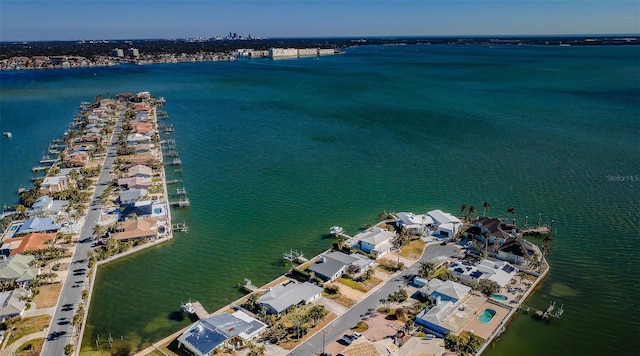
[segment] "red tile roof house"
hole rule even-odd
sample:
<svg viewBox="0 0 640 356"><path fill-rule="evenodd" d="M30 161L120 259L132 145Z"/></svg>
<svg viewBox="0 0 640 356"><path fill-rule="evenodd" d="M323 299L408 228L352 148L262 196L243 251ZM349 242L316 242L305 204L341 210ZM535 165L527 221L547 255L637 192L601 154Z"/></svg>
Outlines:
<svg viewBox="0 0 640 356"><path fill-rule="evenodd" d="M55 239L57 233L41 233L35 232L24 236L10 239L5 239L0 249L1 252L6 255L13 256L20 253L49 248L49 242Z"/></svg>
<svg viewBox="0 0 640 356"><path fill-rule="evenodd" d="M120 241L139 240L147 238L154 240L158 237L158 223L157 219L151 218L146 218L144 219L123 221L118 225L117 232L110 237Z"/></svg>

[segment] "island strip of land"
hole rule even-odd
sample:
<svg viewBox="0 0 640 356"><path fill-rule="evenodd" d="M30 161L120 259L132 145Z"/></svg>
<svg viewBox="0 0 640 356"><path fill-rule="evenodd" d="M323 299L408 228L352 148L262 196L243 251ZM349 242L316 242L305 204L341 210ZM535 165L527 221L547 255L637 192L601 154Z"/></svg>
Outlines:
<svg viewBox="0 0 640 356"><path fill-rule="evenodd" d="M284 259L295 264L288 273L261 287L255 287L249 279L239 283L249 294L210 314L197 302L193 302L194 308L185 308L185 312L193 314L200 320L156 343L136 355L207 355L230 352L240 355L310 355L315 354L366 355L455 354L479 354L504 331L510 319L521 309L543 319L562 317L562 308L556 308L554 304L540 310L522 304L550 270L539 247L523 238L527 235L550 232L550 226L539 226L522 230L505 219L467 216L459 218L439 210L433 210L423 214L407 212L381 214L381 222L353 236L346 235L341 227L333 226L329 232L337 237L334 247L309 260L295 251L285 252Z"/></svg>
<svg viewBox="0 0 640 356"><path fill-rule="evenodd" d="M165 99L156 99L147 92L118 94L114 99L97 96L93 102L84 102L63 136L50 144L46 155L34 169L33 189L19 188L20 202L2 215L2 253L5 257L0 264L1 297L6 306L0 312L4 328L2 350L10 352L31 351L43 354L73 354L78 347L84 327L95 276L95 266L171 239L174 229L185 231L184 224L172 225L169 205L190 206L185 188L179 188L175 201L170 201L164 168L160 134L168 135L173 129L170 124L159 125L158 118L167 117L166 113L159 111ZM180 164L173 141L171 165Z"/></svg>

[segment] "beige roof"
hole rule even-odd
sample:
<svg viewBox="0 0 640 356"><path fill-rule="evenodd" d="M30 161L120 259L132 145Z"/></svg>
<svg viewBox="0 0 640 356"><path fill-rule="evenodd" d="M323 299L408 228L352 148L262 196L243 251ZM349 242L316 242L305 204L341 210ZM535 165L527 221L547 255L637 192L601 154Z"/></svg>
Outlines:
<svg viewBox="0 0 640 356"><path fill-rule="evenodd" d="M112 238L118 240L124 240L144 238L149 237L153 237L157 236L158 227L157 224L157 220L153 218L144 218L146 219L133 220L129 220L121 223L119 227L121 231L112 235Z"/></svg>
<svg viewBox="0 0 640 356"><path fill-rule="evenodd" d="M138 164L131 167L127 170L127 173L129 177L137 175L142 175L151 176L152 174L152 168L151 168L147 166Z"/></svg>

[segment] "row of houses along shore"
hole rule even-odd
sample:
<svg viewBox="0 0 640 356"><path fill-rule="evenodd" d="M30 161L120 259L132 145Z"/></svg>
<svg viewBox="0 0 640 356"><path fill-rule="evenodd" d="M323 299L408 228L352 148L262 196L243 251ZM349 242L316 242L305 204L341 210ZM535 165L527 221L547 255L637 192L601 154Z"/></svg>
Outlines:
<svg viewBox="0 0 640 356"><path fill-rule="evenodd" d="M134 47L127 50L116 48L108 55L97 55L90 58L74 55L46 56L17 56L0 60L0 71L5 71L35 69L63 69L80 68L103 67L121 64L162 64L175 63L198 62L233 61L241 57L278 59L285 58L313 57L331 55L338 53L335 49L311 48L271 48L267 50L245 49L239 49L227 52L168 53L144 54Z"/></svg>
<svg viewBox="0 0 640 356"><path fill-rule="evenodd" d="M329 232L337 238L334 247L309 260L293 250L284 256L294 263L288 273L258 289L248 279L241 285L251 293L210 314L198 302L184 304L184 311L199 319L187 328L156 343L138 354L168 353L210 355L224 350L241 354L296 355L316 353L354 355L410 355L420 351L440 356L453 349L456 353L478 354L499 335L549 269L540 248L523 237L530 232L549 232L548 226L524 230L504 219L485 217L461 217L436 209L423 214L405 212L382 214L380 222L351 236L335 225ZM164 160L159 132L171 133L172 127L157 122L167 114L158 110L165 101L143 92L118 94L114 99L97 96L92 103L84 102L63 138L51 143L48 157L40 163L47 167L45 177L36 177L33 188L21 192L21 203L3 215L2 260L0 271L4 302L0 317L11 325L20 325L20 320L46 313L58 319L72 316L70 325L51 324L44 327L49 336L42 349L43 354L61 354L80 346L97 265L172 238L171 205L188 206L188 197L170 203L164 164L180 164L175 153L170 162ZM57 289L60 296L53 308L41 308L33 292L64 284L65 279L80 274L85 279L70 287L78 300L71 309L60 306L66 291ZM533 309L541 318L560 317L563 309ZM10 345L10 327L2 345L4 351L21 345ZM70 341L50 336L63 332L73 335ZM175 141L165 140L170 153L175 151ZM105 343L95 345L98 351L108 347Z"/></svg>
<svg viewBox="0 0 640 356"><path fill-rule="evenodd" d="M329 232L337 238L334 247L309 260L296 251L285 252L284 259L301 264L292 266L288 273L258 288L247 279L239 285L247 290L249 294L210 314L197 302L197 308L184 310L200 319L188 327L156 343L137 354L172 353L203 356L226 352L235 352L242 355L305 355L309 354L340 355L412 355L479 354L504 331L510 319L522 308L542 319L561 318L563 310L553 304L540 310L524 307L523 303L548 272L549 267L540 248L523 237L529 234L549 233L550 226L539 226L523 230L503 219L486 217L460 218L437 209L423 214L409 212L391 213L382 217L382 221L352 236L346 235L342 228L335 226ZM367 312L353 315L352 311L359 308Z"/></svg>
<svg viewBox="0 0 640 356"><path fill-rule="evenodd" d="M175 227L171 223L170 205L188 206L188 199L184 195L176 202L169 201L160 136L161 131L168 136L173 126L159 124L158 117L168 117L160 109L164 103L164 98L155 98L148 92L118 94L114 99L97 96L93 102L83 102L64 135L51 143L39 166L33 168L34 180L32 189L19 189L20 203L3 212L0 254L0 319L6 328L0 350L10 350L19 346L10 344L11 337L26 319L47 316L65 319L70 315L73 321L64 326L50 322L42 327L49 335L43 346L43 354L62 354L79 345L95 276L94 267L98 264L171 239ZM55 333L72 335L71 341L62 343ZM61 306L62 300L75 296L77 301ZM171 164L180 164L175 154ZM48 295L48 300L39 299L38 295ZM71 278L77 281L73 284L64 282Z"/></svg>

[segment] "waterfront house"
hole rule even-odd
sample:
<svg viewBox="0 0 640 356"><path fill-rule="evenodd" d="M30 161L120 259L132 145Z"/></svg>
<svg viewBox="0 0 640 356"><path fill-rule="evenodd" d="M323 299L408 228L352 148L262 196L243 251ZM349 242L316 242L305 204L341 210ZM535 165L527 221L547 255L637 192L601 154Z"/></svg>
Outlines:
<svg viewBox="0 0 640 356"><path fill-rule="evenodd" d="M2 254L0 257L0 283L4 286L10 286L14 285L21 288L29 288L33 279L37 277L40 273L40 268L30 267L35 260L35 256L27 255L17 254L8 258Z"/></svg>
<svg viewBox="0 0 640 356"><path fill-rule="evenodd" d="M434 224L434 220L427 214L420 214L416 215L411 212L400 212L395 215L399 219L395 222L396 226L402 228L415 235L421 235L429 225L430 226Z"/></svg>
<svg viewBox="0 0 640 356"><path fill-rule="evenodd" d="M153 241L158 237L158 221L154 218L145 218L141 219L137 219L124 221L119 223L116 232L110 236L115 240L122 241L140 240L148 238Z"/></svg>
<svg viewBox="0 0 640 356"><path fill-rule="evenodd" d="M430 279L425 286L421 287L418 291L424 297L434 300L449 301L455 303L462 299L470 292L471 288L456 282L450 281L442 281L438 279Z"/></svg>
<svg viewBox="0 0 640 356"><path fill-rule="evenodd" d="M392 247L391 241L396 235L395 233L376 226L354 236L354 240L358 241L356 245L361 250L367 253L370 253L376 256L376 258L380 257L390 251Z"/></svg>
<svg viewBox="0 0 640 356"><path fill-rule="evenodd" d="M143 197L147 195L148 192L147 189L130 189L123 191L119 192L119 196L117 200L117 203L122 204L130 204L135 202L139 200Z"/></svg>
<svg viewBox="0 0 640 356"><path fill-rule="evenodd" d="M126 189L147 189L151 186L152 180L150 177L128 177L126 178L122 178L118 179L118 185Z"/></svg>
<svg viewBox="0 0 640 356"><path fill-rule="evenodd" d="M460 220L456 217L451 214L443 212L437 209L427 212L427 214L433 221L434 230L434 234L445 238L454 237L458 232L462 224Z"/></svg>
<svg viewBox="0 0 640 356"><path fill-rule="evenodd" d="M521 235L521 231L514 225L508 224L497 218L481 217L471 223L471 224L465 231L465 236L470 239L474 239L484 243L486 238L488 246L496 243L500 245L504 243L507 238Z"/></svg>
<svg viewBox="0 0 640 356"><path fill-rule="evenodd" d="M69 202L65 200L54 200L51 196L45 195L38 198L27 212L29 217L44 216L50 216L54 217L59 215L61 213L62 209L68 206Z"/></svg>
<svg viewBox="0 0 640 356"><path fill-rule="evenodd" d="M138 218L145 217L143 218L150 217L161 218L167 216L168 206L165 201L149 200L144 200L142 201L136 201L125 206L122 210L119 218L123 220L130 215L135 214Z"/></svg>
<svg viewBox="0 0 640 356"><path fill-rule="evenodd" d="M75 151L67 156L64 162L67 162L68 165L75 167L85 167L89 162L89 154L83 151Z"/></svg>
<svg viewBox="0 0 640 356"><path fill-rule="evenodd" d="M142 177L147 178L152 176L153 174L152 168L148 167L149 166L137 164L128 168L127 173L127 177Z"/></svg>
<svg viewBox="0 0 640 356"><path fill-rule="evenodd" d="M216 349L220 347L226 347L241 348L267 328L265 324L241 311L237 311L232 314L226 313L213 315L198 321L178 337L178 347L186 349L192 354L198 356L208 356L214 354Z"/></svg>
<svg viewBox="0 0 640 356"><path fill-rule="evenodd" d="M69 188L69 181L67 175L59 175L52 177L45 177L42 182L40 186L40 193L45 195L48 194L65 190Z"/></svg>
<svg viewBox="0 0 640 356"><path fill-rule="evenodd" d="M151 123L147 122L132 122L134 123L130 123L130 132L135 133L145 134L147 135L154 130L153 126Z"/></svg>
<svg viewBox="0 0 640 356"><path fill-rule="evenodd" d="M279 314L296 305L308 303L319 297L323 289L322 288L308 282L299 283L289 280L287 282L270 287L268 291L263 294L258 300L260 307L266 307L269 314Z"/></svg>
<svg viewBox="0 0 640 356"><path fill-rule="evenodd" d="M526 265L536 256L540 256L541 254L539 248L533 244L519 237L510 237L505 241L503 245L498 248L496 255L497 258L502 260L511 262L517 265Z"/></svg>
<svg viewBox="0 0 640 356"><path fill-rule="evenodd" d="M32 295L29 291L23 288L18 288L8 291L0 292L0 322L4 322L8 319L19 316L23 315L26 308L27 301L25 299Z"/></svg>
<svg viewBox="0 0 640 356"><path fill-rule="evenodd" d="M484 259L474 266L466 265L457 262L448 267L449 271L461 281L467 284L477 283L481 279L488 279L497 283L500 287L504 287L515 275L518 271L518 269L506 261L496 261Z"/></svg>
<svg viewBox="0 0 640 356"><path fill-rule="evenodd" d="M56 236L56 233L30 233L30 234L19 237L4 240L2 245L0 248L0 253L6 256L13 256L25 252L49 248L49 242L55 240Z"/></svg>
<svg viewBox="0 0 640 356"><path fill-rule="evenodd" d="M54 219L50 217L35 217L25 221L17 230L15 236L25 235L33 232L54 233L58 231L61 227L61 224L56 224Z"/></svg>
<svg viewBox="0 0 640 356"><path fill-rule="evenodd" d="M455 282L449 281L444 282L437 279L431 279L428 284L420 289L420 293L426 296L436 303L433 307L425 309L416 316L415 323L423 326L433 333L439 336L443 336L451 332L455 327L454 320L448 320L450 316L459 312L463 312L466 310L461 305L468 299L471 288Z"/></svg>
<svg viewBox="0 0 640 356"><path fill-rule="evenodd" d="M127 139L126 141L127 145L131 146L142 143L148 143L152 142L150 136L139 133L135 133L127 135Z"/></svg>
<svg viewBox="0 0 640 356"><path fill-rule="evenodd" d="M359 273L369 267L373 262L372 260L362 255L355 253L348 255L342 252L333 252L319 258L319 261L309 267L307 271L312 271L317 276L327 282L331 282L342 276L346 272Z"/></svg>
<svg viewBox="0 0 640 356"><path fill-rule="evenodd" d="M141 143L133 146L134 150L135 150L135 154L142 154L151 152L152 145L151 144Z"/></svg>

